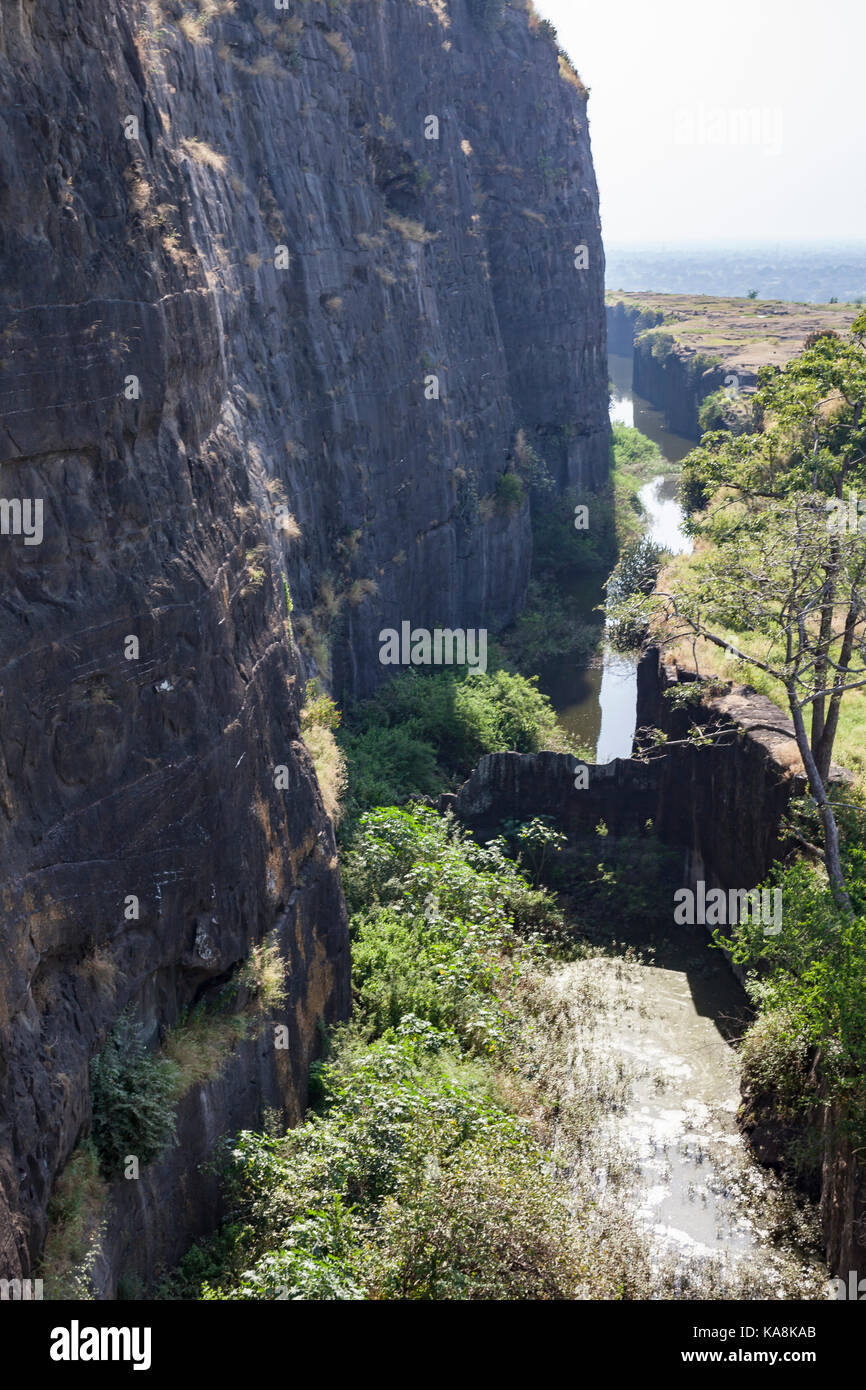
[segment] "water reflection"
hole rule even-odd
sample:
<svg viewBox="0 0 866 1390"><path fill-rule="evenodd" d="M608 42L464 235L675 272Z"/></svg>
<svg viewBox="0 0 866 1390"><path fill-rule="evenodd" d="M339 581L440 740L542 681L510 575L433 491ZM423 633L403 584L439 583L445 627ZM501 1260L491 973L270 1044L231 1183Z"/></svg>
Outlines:
<svg viewBox="0 0 866 1390"><path fill-rule="evenodd" d="M594 754L598 764L630 756L636 725L637 676L635 660L605 648L591 667L570 666L560 658L541 672L541 686L552 699L562 726ZM636 427L656 443L665 459L674 466L694 447L694 442L666 430L662 415L632 391L632 358L612 355L607 359L612 387L610 421ZM682 529L682 511L676 499L677 479L672 474L660 474L639 489L639 497L647 515L647 538L675 554L691 550L691 542ZM587 602L587 610L603 599L603 589L594 585L596 596Z"/></svg>
<svg viewBox="0 0 866 1390"><path fill-rule="evenodd" d="M683 514L677 498L677 482L676 478L659 475L639 490L639 497L648 517L648 536L653 542L674 554L691 551L692 542L682 529Z"/></svg>
<svg viewBox="0 0 866 1390"><path fill-rule="evenodd" d="M641 397L635 396L632 388L633 376L633 362L631 357L612 354L608 356L608 375L612 388L610 408L610 421L636 427L657 445L665 458L672 464L678 464L695 446L695 441L673 433L665 427L663 414L655 409Z"/></svg>

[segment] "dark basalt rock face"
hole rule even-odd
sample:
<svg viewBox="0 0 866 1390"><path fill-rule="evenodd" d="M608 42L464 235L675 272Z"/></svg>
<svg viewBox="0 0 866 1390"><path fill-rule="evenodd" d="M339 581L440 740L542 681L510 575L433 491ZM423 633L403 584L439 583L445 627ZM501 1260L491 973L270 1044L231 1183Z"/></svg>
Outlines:
<svg viewBox="0 0 866 1390"><path fill-rule="evenodd" d="M653 354L653 336L641 337L647 328L661 324L664 316L661 312L641 311L619 302L607 306L607 331L611 352L633 358L633 386L636 393L647 400L664 415L664 423L669 430L696 441L700 440L699 412L703 401L725 384L730 370L723 366L710 366L695 370L690 353L681 347L660 358ZM757 379L755 374L738 368L739 382L743 389L753 390Z"/></svg>
<svg viewBox="0 0 866 1390"><path fill-rule="evenodd" d="M598 822L603 820L612 835L637 834L656 811L662 779L662 763L648 764L629 759L618 759L606 764L582 765L573 755L550 752L523 754L509 752L485 755L455 796L441 798L443 809L449 809L482 841L501 834L504 820L528 821L537 816L550 817L571 840L595 839Z"/></svg>
<svg viewBox="0 0 866 1390"><path fill-rule="evenodd" d="M134 1005L155 1038L275 929L289 965L289 1056L243 1044L221 1082L182 1103L182 1142L132 1195L118 1191L100 1288L110 1294L130 1244L146 1250L135 1269L142 1279L206 1225L212 1195L193 1175L207 1144L194 1134L259 1122L263 1103L301 1115L317 1027L348 1012L349 950L332 833L298 726L305 676L332 661L334 692L363 694L379 681L378 630L400 623L497 628L514 614L527 584L531 540L526 506L498 509L492 495L522 426L562 486L599 485L608 471L602 247L583 93L517 0L491 36L474 24L463 0L375 0L297 6L297 15L240 0L234 8L87 0L25 0L0 14L0 490L5 498L44 499L43 543L0 535L0 1273L32 1273L41 1253L51 1188L90 1123L87 1064L123 1007ZM294 632L287 626L283 574L294 598ZM429 115L439 120L439 140L424 139Z"/></svg>

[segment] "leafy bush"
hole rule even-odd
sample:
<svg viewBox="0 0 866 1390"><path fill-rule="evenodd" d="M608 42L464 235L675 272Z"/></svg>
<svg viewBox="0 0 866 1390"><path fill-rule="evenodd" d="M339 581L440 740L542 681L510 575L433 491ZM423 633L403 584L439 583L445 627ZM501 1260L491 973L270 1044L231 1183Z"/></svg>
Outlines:
<svg viewBox="0 0 866 1390"><path fill-rule="evenodd" d="M537 688L536 682L500 669L470 676L446 672L423 674L408 670L387 684L373 697L349 710L338 740L347 760L348 777L347 820L351 826L362 811L376 805L401 805L414 796L435 796L449 781L465 778L483 754L498 751L534 752L546 748L569 750L550 701Z"/></svg>
<svg viewBox="0 0 866 1390"><path fill-rule="evenodd" d="M522 481L518 474L513 472L505 472L497 476L494 492L494 496L497 510L504 514L510 514L522 507L525 500L525 495Z"/></svg>
<svg viewBox="0 0 866 1390"><path fill-rule="evenodd" d="M530 580L526 605L512 626L503 636L502 643L509 656L521 670L536 670L555 657L566 657L574 663L588 664L603 635L604 619L602 612L587 614L586 593L571 593L553 577L549 576L542 580Z"/></svg>
<svg viewBox="0 0 866 1390"><path fill-rule="evenodd" d="M752 422L752 397L732 396L726 388L719 388L703 400L698 411L698 423L701 434L722 430L738 434L749 428Z"/></svg>
<svg viewBox="0 0 866 1390"><path fill-rule="evenodd" d="M92 1137L103 1175L109 1179L121 1173L126 1156L135 1155L143 1166L156 1158L175 1137L175 1100L177 1069L169 1060L153 1055L144 1043L142 1027L126 1010L117 1021L102 1050L90 1062L90 1090L93 1119Z"/></svg>
<svg viewBox="0 0 866 1390"><path fill-rule="evenodd" d="M443 785L443 775L437 765L435 748L430 742L421 738L405 727L385 728L370 726L357 731L346 730L341 737L341 744L347 760L349 786L348 819L351 824L361 811L375 805L401 805L415 796L435 796Z"/></svg>
<svg viewBox="0 0 866 1390"><path fill-rule="evenodd" d="M661 567L663 550L645 537L625 547L616 566L606 584L608 607L611 618L609 633L612 644L622 651L634 650L642 645L647 633L647 622L641 620L640 605L627 601L652 593Z"/></svg>
<svg viewBox="0 0 866 1390"><path fill-rule="evenodd" d="M561 914L549 894L533 889L497 841L481 847L448 819L420 806L411 812L382 807L364 817L352 845L343 862L343 884L350 913L362 914L372 907L394 906L419 917L434 910L492 934L499 950L511 949L517 935L527 940L536 935L556 936L564 929Z"/></svg>
<svg viewBox="0 0 866 1390"><path fill-rule="evenodd" d="M357 1025L371 1035L391 1037L403 1018L422 1020L447 1038L458 1041L465 1054L499 1054L507 1045L509 1017L500 996L539 936L558 937L564 926L552 898L533 889L496 843L481 849L451 823L428 810L409 812L380 809L364 817L343 869L347 900L356 910L352 918L353 970Z"/></svg>
<svg viewBox="0 0 866 1390"><path fill-rule="evenodd" d="M643 345L649 346L651 354L654 360L663 362L669 357L675 354L676 348L676 342L672 334L666 331L655 329L641 334L638 341Z"/></svg>
<svg viewBox="0 0 866 1390"><path fill-rule="evenodd" d="M562 931L562 918L550 896L533 889L496 844L483 848L430 810L380 809L363 818L342 872L352 913L354 1021L330 1060L317 1069L322 1112L282 1138L243 1133L226 1161L231 1224L213 1241L191 1252L162 1290L165 1298L188 1294L200 1283L203 1298L443 1298L572 1297L578 1277L570 1211L543 1166L545 1156L527 1127L492 1098L492 1076L477 1059L504 1056L517 1031L505 991L538 954L537 936Z"/></svg>
<svg viewBox="0 0 866 1390"><path fill-rule="evenodd" d="M162 1296L188 1295L199 1281L204 1299L284 1299L573 1297L579 1274L571 1214L556 1184L543 1170L545 1157L526 1123L509 1114L496 1099L486 1057L505 1057L517 1031L506 991L537 958L537 934L561 931L561 917L551 897L533 889L497 845L482 847L430 810L379 809L363 819L343 869L352 916L355 1022L317 1074L322 1110L283 1138L244 1133L227 1159L227 1194L233 1219L220 1237L188 1255Z"/></svg>
<svg viewBox="0 0 866 1390"><path fill-rule="evenodd" d="M741 1052L741 1071L744 1090L754 1096L772 1093L778 1112L783 1116L800 1115L809 1101L809 1072L814 1053L800 1021L787 1008L779 1008L759 1017L744 1036Z"/></svg>
<svg viewBox="0 0 866 1390"><path fill-rule="evenodd" d="M866 1137L866 841L863 835L864 799L848 788L849 805L837 809L842 834L841 851L853 909L849 916L836 907L824 871L802 859L774 871L770 882L782 892L782 924L780 934L768 937L761 922L742 922L728 937L716 936L738 962L750 968L749 991L761 1008L762 1017L746 1049L747 1064L759 1080L773 1087L786 1105L797 1088L790 1080L793 1061L808 1049L819 1057L818 1078L824 1103L838 1105L841 1122L863 1142ZM807 1102L815 1103L816 1094L807 1092Z"/></svg>
<svg viewBox="0 0 866 1390"><path fill-rule="evenodd" d="M616 533L612 488L607 488L598 493L582 494L579 499L574 492L566 492L552 505L535 507L532 516L534 566L537 574L608 569L613 562L616 552ZM576 529L575 524L575 507L578 502L588 507L590 522L588 529Z"/></svg>
<svg viewBox="0 0 866 1390"><path fill-rule="evenodd" d="M546 872L551 870L554 855L560 853L568 838L556 828L550 816L538 816L527 822L505 821L503 828L503 837L514 850L516 858L531 874L533 883L538 884L542 882Z"/></svg>
<svg viewBox="0 0 866 1390"><path fill-rule="evenodd" d="M525 1127L492 1102L448 1075L438 1056L429 1057L411 1040L378 1044L338 1065L327 1067L327 1111L280 1140L244 1133L231 1156L228 1172L229 1198L246 1231L243 1268L202 1290L205 1299L320 1298L447 1298L572 1297L578 1276L568 1209L541 1170L541 1156Z"/></svg>
<svg viewBox="0 0 866 1390"><path fill-rule="evenodd" d="M216 1238L188 1253L160 1296L213 1299L550 1299L645 1296L650 1276L646 1250L630 1218L613 1203L600 1204L594 1178L600 1117L622 1094L623 1079L590 1049L574 1051L586 1020L599 1006L587 982L564 996L544 967L550 956L545 941L563 932L562 916L551 895L532 888L498 842L482 847L432 810L379 809L363 818L343 867L351 918L356 1005L353 1023L335 1036L330 1057L317 1068L318 1108L286 1135L243 1133L225 1156L228 1223ZM555 1117L558 1152L545 1148L549 1117Z"/></svg>
<svg viewBox="0 0 866 1390"><path fill-rule="evenodd" d="M616 922L619 929L640 931L648 921L659 921L669 917L673 892L681 883L681 864L677 853L662 843L654 833L652 822L648 821L642 834L613 836L602 821L596 828L595 838L573 846L569 861L570 879L569 896L587 935L609 939L611 922Z"/></svg>

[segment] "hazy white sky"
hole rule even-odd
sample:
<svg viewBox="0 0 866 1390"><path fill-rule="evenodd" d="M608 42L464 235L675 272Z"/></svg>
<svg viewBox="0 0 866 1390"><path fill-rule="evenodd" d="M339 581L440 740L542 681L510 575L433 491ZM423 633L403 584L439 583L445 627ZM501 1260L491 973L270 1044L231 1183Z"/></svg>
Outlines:
<svg viewBox="0 0 866 1390"><path fill-rule="evenodd" d="M537 10L555 24L561 41L591 92L589 114L605 238L609 241L705 240L784 241L866 240L866 0L719 0L535 0Z"/></svg>

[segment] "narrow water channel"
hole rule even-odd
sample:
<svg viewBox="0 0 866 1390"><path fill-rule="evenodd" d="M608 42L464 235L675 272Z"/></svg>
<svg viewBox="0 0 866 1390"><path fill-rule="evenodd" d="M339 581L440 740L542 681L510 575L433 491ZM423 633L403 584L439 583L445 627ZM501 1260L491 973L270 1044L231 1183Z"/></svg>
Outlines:
<svg viewBox="0 0 866 1390"><path fill-rule="evenodd" d="M635 1215L650 1251L656 1297L779 1299L827 1297L827 1272L817 1256L817 1214L752 1158L735 1121L741 1097L736 1043L750 1017L747 996L720 952L712 948L703 929L676 928L671 917L645 923L638 942L629 931L629 951L612 943L621 926L612 921L609 953L563 966L558 986L568 993L591 987L600 1005L582 1045L627 1078L624 1101L605 1121L598 1181L599 1202L614 1211L624 1203ZM595 750L598 764L630 755L635 726L636 663L602 646L598 660L588 668L578 662L559 675L558 689L547 686L564 726ZM667 431L660 415L631 391L631 359L611 357L611 421L634 425L657 443L669 468L640 489L649 538L675 554L690 548L676 497L676 466L694 444ZM597 583L582 576L573 591L590 609L603 598ZM623 1190L623 1164L630 1175Z"/></svg>
<svg viewBox="0 0 866 1390"><path fill-rule="evenodd" d="M593 752L597 764L630 755L635 731L637 682L635 658L617 653L602 641L598 653L588 664L578 659L571 664L557 659L556 668L542 671L542 685L553 701L562 726ZM674 554L690 549L691 543L681 529L682 514L676 498L678 464L695 443L665 429L662 415L632 391L632 358L610 355L608 361L612 387L610 414L612 422L635 426L656 443L668 467L641 487L638 494L647 518L646 537ZM593 610L604 601L604 592L597 576L581 575L574 579L570 592L581 600L588 622L593 622Z"/></svg>

